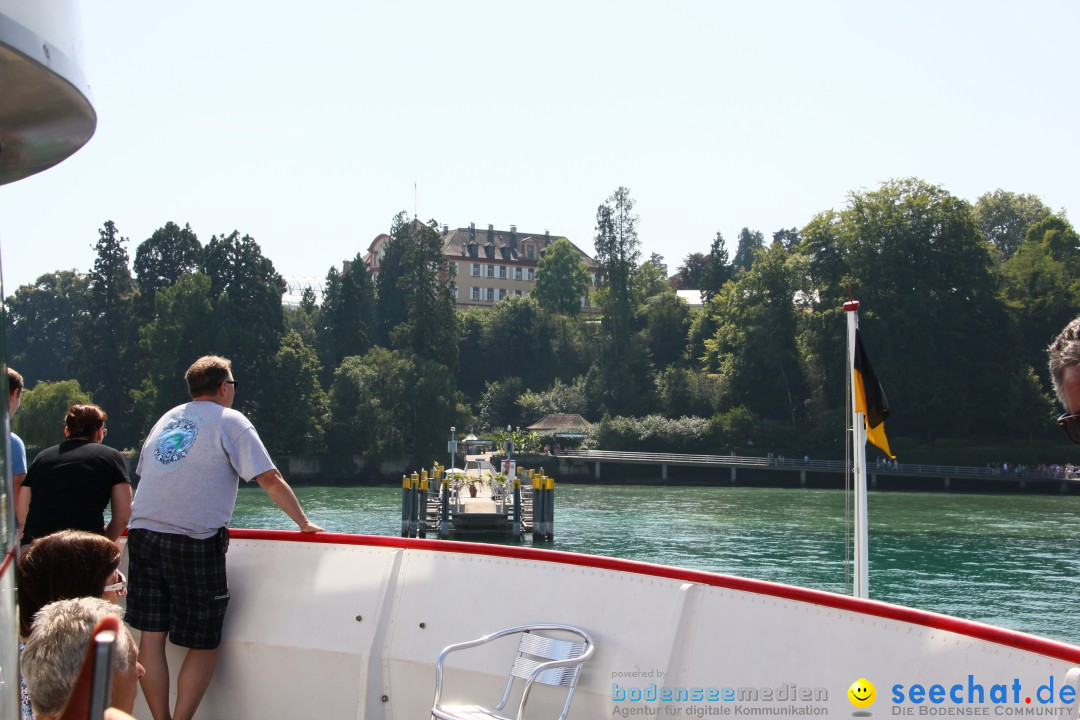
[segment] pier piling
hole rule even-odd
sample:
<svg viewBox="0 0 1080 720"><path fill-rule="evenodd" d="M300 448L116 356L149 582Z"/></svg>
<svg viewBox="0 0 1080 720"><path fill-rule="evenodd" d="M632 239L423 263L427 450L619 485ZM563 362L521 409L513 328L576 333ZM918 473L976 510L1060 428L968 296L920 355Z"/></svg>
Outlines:
<svg viewBox="0 0 1080 720"><path fill-rule="evenodd" d="M411 509L411 502L412 498L411 491L411 482L408 476L402 475L402 513L401 538L409 537L409 525L412 512Z"/></svg>

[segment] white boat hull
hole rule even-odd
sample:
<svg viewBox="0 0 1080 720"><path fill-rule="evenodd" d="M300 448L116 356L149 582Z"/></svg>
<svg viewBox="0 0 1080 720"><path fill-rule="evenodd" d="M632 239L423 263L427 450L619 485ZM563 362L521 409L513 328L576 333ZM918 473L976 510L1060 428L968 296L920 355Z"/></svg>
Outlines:
<svg viewBox="0 0 1080 720"><path fill-rule="evenodd" d="M871 712L874 716L967 713L1001 716L1016 712L1075 718L1075 709L1061 710L1062 688L1077 683L1080 648L1019 633L903 607L759 581L604 558L515 547L442 541L234 530L229 556L231 601L217 674L199 713L205 718L425 718L432 703L435 659L444 646L511 626L550 621L585 628L596 640L596 653L585 669L569 717L604 718L615 716L702 717L727 714L850 716L854 712ZM483 653L448 679L450 699L497 700L507 671L502 658ZM864 677L877 687L876 702L864 711L849 702L847 687ZM170 645L170 664L175 674L184 652ZM922 686L926 694L919 704L911 700L912 685ZM151 717L140 699L136 717ZM1041 703L1053 683L1053 701Z"/></svg>

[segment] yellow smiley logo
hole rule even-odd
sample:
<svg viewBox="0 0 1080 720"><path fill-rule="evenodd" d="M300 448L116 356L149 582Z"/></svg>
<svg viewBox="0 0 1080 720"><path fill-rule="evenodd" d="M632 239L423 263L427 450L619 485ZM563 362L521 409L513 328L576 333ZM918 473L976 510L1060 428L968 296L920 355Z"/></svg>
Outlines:
<svg viewBox="0 0 1080 720"><path fill-rule="evenodd" d="M848 697L853 706L860 708L866 708L873 704L876 698L876 689L874 685L864 678L860 678L851 685L848 690Z"/></svg>

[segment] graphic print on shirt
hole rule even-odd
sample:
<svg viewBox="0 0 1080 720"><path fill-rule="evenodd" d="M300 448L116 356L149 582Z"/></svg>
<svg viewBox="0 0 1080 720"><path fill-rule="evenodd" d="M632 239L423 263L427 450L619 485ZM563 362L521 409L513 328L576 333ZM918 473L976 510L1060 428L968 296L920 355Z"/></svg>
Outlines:
<svg viewBox="0 0 1080 720"><path fill-rule="evenodd" d="M198 432L196 423L186 418L180 418L165 425L157 441L154 453L155 458L163 465L168 465L184 458L195 442Z"/></svg>

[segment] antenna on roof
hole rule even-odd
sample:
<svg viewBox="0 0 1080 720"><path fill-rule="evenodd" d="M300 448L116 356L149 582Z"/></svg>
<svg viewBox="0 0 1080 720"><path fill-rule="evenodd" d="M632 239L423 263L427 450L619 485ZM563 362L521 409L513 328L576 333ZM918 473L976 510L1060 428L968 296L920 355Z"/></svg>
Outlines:
<svg viewBox="0 0 1080 720"><path fill-rule="evenodd" d="M418 197L417 182L414 178L414 220L418 219L418 213L417 209L418 205Z"/></svg>

